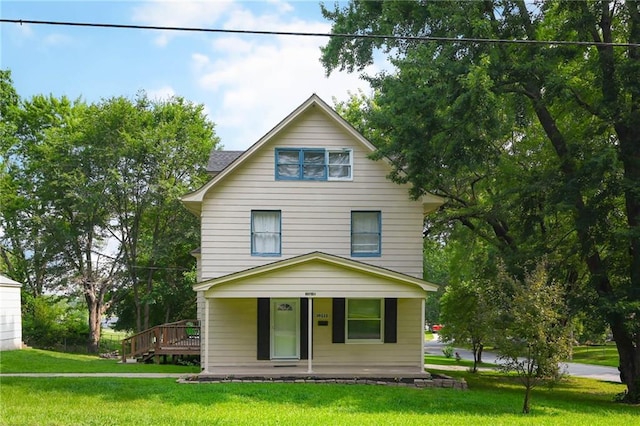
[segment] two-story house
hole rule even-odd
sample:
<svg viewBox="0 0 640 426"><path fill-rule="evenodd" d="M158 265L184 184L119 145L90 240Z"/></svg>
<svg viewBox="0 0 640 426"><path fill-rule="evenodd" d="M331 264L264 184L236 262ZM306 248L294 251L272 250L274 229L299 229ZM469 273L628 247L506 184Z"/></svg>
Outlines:
<svg viewBox="0 0 640 426"><path fill-rule="evenodd" d="M407 186L397 185L386 178L391 169L388 163L367 158L376 148L319 98L313 95L245 152L213 151L210 162L213 178L200 189L183 197L184 206L201 218L201 248L197 251L199 282L193 287L198 295L198 313L201 324L201 358L204 373L222 372L229 368L283 366L315 368L403 367L423 371L424 345L424 301L428 291L436 291L436 286L422 280L423 269L422 236L424 215L443 203L437 196L426 196L419 200L410 200Z"/></svg>

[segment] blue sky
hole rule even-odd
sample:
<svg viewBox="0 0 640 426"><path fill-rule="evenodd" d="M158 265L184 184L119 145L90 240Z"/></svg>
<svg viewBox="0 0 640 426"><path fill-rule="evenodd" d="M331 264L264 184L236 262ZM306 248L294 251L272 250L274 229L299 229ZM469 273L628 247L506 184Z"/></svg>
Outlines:
<svg viewBox="0 0 640 426"><path fill-rule="evenodd" d="M249 147L314 92L332 105L334 98L341 102L360 89L369 94L368 85L355 74L334 72L328 79L319 61L321 47L329 39L320 37L264 36L215 33L182 33L144 30L112 29L0 23L0 68L11 70L15 87L21 97L28 98L36 94L50 94L93 102L116 96L133 97L142 89L152 98L165 98L174 94L203 105L226 149L241 150ZM149 0L145 1L22 1L1 0L0 16L5 19L64 21L255 30L330 33L330 22L324 20L320 12L319 0L307 1L188 1ZM366 72L375 73L378 69L371 67Z"/></svg>

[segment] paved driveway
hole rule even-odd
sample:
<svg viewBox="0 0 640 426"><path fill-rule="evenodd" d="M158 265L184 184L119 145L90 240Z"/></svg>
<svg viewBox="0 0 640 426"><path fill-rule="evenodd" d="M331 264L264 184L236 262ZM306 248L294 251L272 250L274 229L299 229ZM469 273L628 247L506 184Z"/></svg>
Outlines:
<svg viewBox="0 0 640 426"><path fill-rule="evenodd" d="M570 375L578 377L590 378L604 381L608 381L617 383L621 383L620 377L617 368L613 367L599 366L586 364L572 363L563 363L566 367L566 372ZM443 355L442 349L446 345L439 340L437 335L434 333L434 340L425 342L425 352L434 355ZM482 358L483 362L495 364L499 362L495 353L483 351ZM455 351L459 353L462 359L473 361L473 355L471 351L463 348L455 348ZM433 368L443 368L443 366L427 366ZM466 370L466 367L461 368Z"/></svg>

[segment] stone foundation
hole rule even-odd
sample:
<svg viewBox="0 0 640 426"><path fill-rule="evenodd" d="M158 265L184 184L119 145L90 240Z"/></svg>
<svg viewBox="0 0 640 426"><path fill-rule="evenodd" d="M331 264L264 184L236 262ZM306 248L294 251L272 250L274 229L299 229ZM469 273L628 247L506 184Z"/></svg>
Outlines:
<svg viewBox="0 0 640 426"><path fill-rule="evenodd" d="M179 379L177 383L205 384L204 383L216 384L229 383L299 383L322 384L363 385L391 386L400 387L429 388L451 388L461 390L465 390L468 388L465 379L457 380L448 376L438 374L423 378L399 378L375 377L349 378L332 378L312 376L302 377L289 376L277 377L228 376L224 377L216 376L198 375L186 377Z"/></svg>

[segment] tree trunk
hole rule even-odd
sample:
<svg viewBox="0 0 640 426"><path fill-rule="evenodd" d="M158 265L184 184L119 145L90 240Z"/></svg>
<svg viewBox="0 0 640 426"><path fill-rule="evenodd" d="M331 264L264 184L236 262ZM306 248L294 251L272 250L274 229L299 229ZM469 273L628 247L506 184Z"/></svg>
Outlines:
<svg viewBox="0 0 640 426"><path fill-rule="evenodd" d="M523 414L528 414L530 411L530 399L531 387L527 385L525 388L525 395L523 404L523 408L522 410Z"/></svg>
<svg viewBox="0 0 640 426"><path fill-rule="evenodd" d="M88 353L97 354L99 350L100 337L101 333L101 306L99 299L91 287L90 289L91 284L85 281L85 298L87 305L89 316L88 324L89 326L89 336L87 346Z"/></svg>

